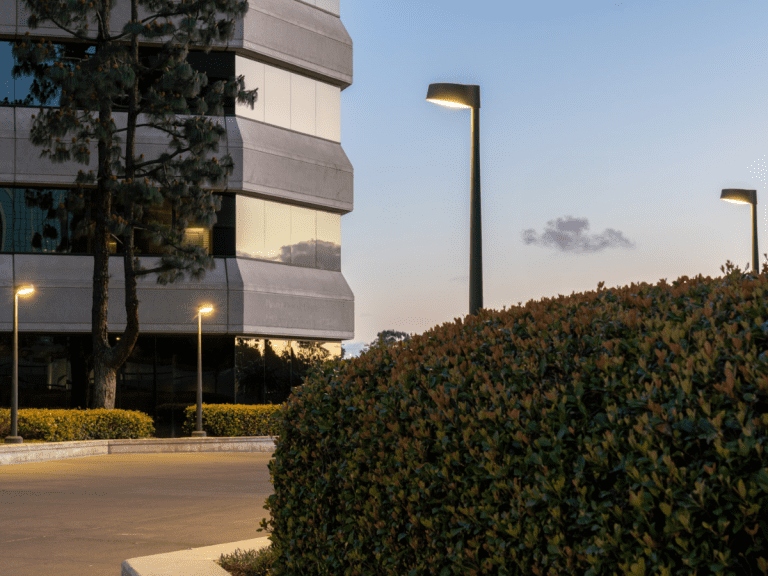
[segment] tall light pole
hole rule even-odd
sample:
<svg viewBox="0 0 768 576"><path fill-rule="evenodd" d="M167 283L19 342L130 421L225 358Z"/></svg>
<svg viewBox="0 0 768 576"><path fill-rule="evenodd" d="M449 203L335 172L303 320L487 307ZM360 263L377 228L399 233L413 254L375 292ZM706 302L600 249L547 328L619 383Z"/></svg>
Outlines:
<svg viewBox="0 0 768 576"><path fill-rule="evenodd" d="M14 287L14 310L13 333L13 356L12 379L12 396L11 419L11 429L10 436L5 437L5 443L23 443L23 438L18 435L18 331L18 296L30 294L35 291L33 285L18 285Z"/></svg>
<svg viewBox="0 0 768 576"><path fill-rule="evenodd" d="M198 309L198 382L197 391L196 430L192 432L192 437L206 437L206 432L202 430L202 356L201 333L201 315L210 313L213 309L210 305L206 305Z"/></svg>
<svg viewBox="0 0 768 576"><path fill-rule="evenodd" d="M476 85L470 85L443 83L429 84L426 100L448 107L471 109L471 188L470 265L469 292L469 315L475 315L483 307L482 268L482 243L481 220L480 181L479 128L480 86Z"/></svg>
<svg viewBox="0 0 768 576"><path fill-rule="evenodd" d="M755 274L759 274L758 265L758 247L757 224L757 210L756 212L757 199L756 190L734 189L722 189L721 195L720 199L733 203L742 204L751 204L752 222L752 244L753 270Z"/></svg>

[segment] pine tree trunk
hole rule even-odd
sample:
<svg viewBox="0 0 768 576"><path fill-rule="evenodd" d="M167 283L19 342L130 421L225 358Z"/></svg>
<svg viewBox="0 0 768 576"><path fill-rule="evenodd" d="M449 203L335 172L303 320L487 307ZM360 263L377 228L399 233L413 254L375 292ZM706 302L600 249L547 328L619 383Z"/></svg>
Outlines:
<svg viewBox="0 0 768 576"><path fill-rule="evenodd" d="M109 368L106 361L97 361L94 364L94 379L97 384L96 389L95 407L105 409L113 410L115 405L116 383L117 370Z"/></svg>

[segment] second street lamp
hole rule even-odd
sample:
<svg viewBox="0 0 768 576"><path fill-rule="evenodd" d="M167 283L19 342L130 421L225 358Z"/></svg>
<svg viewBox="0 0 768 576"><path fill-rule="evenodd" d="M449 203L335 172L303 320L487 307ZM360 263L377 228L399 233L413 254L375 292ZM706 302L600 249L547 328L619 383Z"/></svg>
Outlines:
<svg viewBox="0 0 768 576"><path fill-rule="evenodd" d="M758 247L757 224L756 210L757 200L756 190L734 189L722 189L720 199L728 202L740 204L751 204L752 224L752 246L753 270L755 274L759 274L758 265Z"/></svg>
<svg viewBox="0 0 768 576"><path fill-rule="evenodd" d="M30 294L35 291L33 285L21 285L14 287L14 308L13 331L13 351L12 384L11 429L10 435L5 438L4 443L23 443L23 438L19 436L17 427L18 423L18 296Z"/></svg>
<svg viewBox="0 0 768 576"><path fill-rule="evenodd" d="M197 395L196 418L196 430L192 432L192 437L206 437L206 432L202 430L202 368L201 323L201 315L210 313L213 309L211 306L207 305L198 309L198 376Z"/></svg>
<svg viewBox="0 0 768 576"><path fill-rule="evenodd" d="M480 90L479 85L470 85L443 83L429 84L426 100L445 106L455 108L471 108L471 177L470 252L469 305L469 314L474 316L483 305L481 209L480 192L479 124Z"/></svg>

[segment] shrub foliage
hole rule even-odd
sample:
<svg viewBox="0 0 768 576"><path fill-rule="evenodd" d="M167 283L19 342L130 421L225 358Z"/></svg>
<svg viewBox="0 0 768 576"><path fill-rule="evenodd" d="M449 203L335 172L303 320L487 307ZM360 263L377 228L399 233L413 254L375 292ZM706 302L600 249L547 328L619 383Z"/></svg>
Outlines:
<svg viewBox="0 0 768 576"><path fill-rule="evenodd" d="M469 574L597 575L768 574L768 465L763 453L768 429L768 309L768 265L760 275L731 272L723 279L681 277L670 286L641 284L581 294L542 300L499 312L487 310L391 345L379 344L360 357L341 364L328 362L312 371L283 407L280 435L270 467L275 492L265 504L272 516L260 525L270 531L276 554L272 574L419 575L459 576Z"/></svg>

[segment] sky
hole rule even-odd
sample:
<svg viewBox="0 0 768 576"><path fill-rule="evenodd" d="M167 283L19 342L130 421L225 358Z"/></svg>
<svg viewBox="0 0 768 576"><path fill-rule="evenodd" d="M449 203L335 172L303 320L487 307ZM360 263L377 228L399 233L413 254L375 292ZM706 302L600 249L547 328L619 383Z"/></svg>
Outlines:
<svg viewBox="0 0 768 576"><path fill-rule="evenodd" d="M470 110L447 108L425 101L428 85L439 81L481 86L480 130L483 308L499 310L537 300L596 290L602 280L607 288L697 276L722 277L721 267L729 260L742 270L752 267L752 207L719 200L722 188L757 189L759 270L768 251L768 198L763 191L768 175L768 35L768 4L762 0L473 0L382 0L375 2L341 1L341 20L353 40L353 84L341 93L341 143L354 168L354 210L342 217L342 272L354 294L355 338L341 343L346 357L356 356L385 329L415 335L469 314Z"/></svg>

